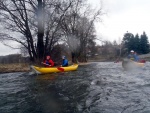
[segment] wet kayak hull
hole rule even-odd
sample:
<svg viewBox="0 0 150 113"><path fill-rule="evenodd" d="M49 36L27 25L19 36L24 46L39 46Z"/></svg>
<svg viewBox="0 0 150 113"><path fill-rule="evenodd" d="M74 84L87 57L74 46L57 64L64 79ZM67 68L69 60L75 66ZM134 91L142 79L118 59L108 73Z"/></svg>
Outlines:
<svg viewBox="0 0 150 113"><path fill-rule="evenodd" d="M62 72L73 71L77 70L78 66L78 64L76 64L66 67L41 67L35 66L31 66L32 71L33 71L37 74L45 74L49 73Z"/></svg>

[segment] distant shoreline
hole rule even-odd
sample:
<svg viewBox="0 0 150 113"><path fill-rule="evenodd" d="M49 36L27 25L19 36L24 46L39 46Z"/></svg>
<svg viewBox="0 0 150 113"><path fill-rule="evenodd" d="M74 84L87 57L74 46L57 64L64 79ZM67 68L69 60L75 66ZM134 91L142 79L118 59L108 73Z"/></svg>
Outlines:
<svg viewBox="0 0 150 113"><path fill-rule="evenodd" d="M30 70L30 65L29 64L19 63L21 64L17 63L13 63L15 64L0 64L0 74L7 73L20 72L29 72ZM92 62L88 62L80 63L80 62L77 64L82 65L87 65L91 63Z"/></svg>
<svg viewBox="0 0 150 113"><path fill-rule="evenodd" d="M0 74L6 73L21 72L29 72L30 70L30 66L27 62L26 64L24 63L14 63L12 64L0 64ZM79 65L86 65L90 64L94 62L112 62L116 63L114 59L113 61L106 60L102 59L104 60L100 60L96 59L98 60L88 60L88 62L78 62ZM146 61L150 61L150 59L147 59L145 58ZM121 59L117 62L121 62L123 60Z"/></svg>

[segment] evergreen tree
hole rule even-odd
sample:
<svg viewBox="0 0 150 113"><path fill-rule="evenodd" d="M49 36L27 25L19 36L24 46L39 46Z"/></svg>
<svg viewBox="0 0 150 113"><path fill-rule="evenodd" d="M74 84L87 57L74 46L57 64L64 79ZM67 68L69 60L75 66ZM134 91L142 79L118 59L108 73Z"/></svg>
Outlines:
<svg viewBox="0 0 150 113"><path fill-rule="evenodd" d="M127 33L129 32L125 33L123 38L124 48L127 49L128 53L129 51L134 49L134 35L131 33Z"/></svg>
<svg viewBox="0 0 150 113"><path fill-rule="evenodd" d="M150 52L148 51L150 51L148 38L145 32L143 32L143 34L139 37L138 33L137 35L136 33L135 38L134 35L131 33L128 32L124 34L123 43L124 46L123 47L124 51L125 49L124 53L129 52L131 51L129 50L132 50L137 51L135 52L142 54L146 54Z"/></svg>
<svg viewBox="0 0 150 113"><path fill-rule="evenodd" d="M133 50L137 52L137 53L141 53L140 48L140 39L138 34L136 34L134 40L134 46Z"/></svg>
<svg viewBox="0 0 150 113"><path fill-rule="evenodd" d="M142 36L141 34L140 43L140 50L142 54L146 54L149 53L149 43L148 38L145 32L143 32Z"/></svg>

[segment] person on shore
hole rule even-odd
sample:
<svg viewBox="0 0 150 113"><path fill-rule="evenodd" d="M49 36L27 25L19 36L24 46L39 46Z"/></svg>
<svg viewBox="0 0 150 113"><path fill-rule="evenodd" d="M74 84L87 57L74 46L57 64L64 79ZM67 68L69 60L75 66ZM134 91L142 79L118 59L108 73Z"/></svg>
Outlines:
<svg viewBox="0 0 150 113"><path fill-rule="evenodd" d="M127 58L134 61L138 62L139 61L139 57L138 57L137 53L132 50L131 49L130 53Z"/></svg>
<svg viewBox="0 0 150 113"><path fill-rule="evenodd" d="M46 56L46 60L43 62L41 63L45 65L45 67L53 67L54 65L54 63L50 56Z"/></svg>
<svg viewBox="0 0 150 113"><path fill-rule="evenodd" d="M68 65L68 61L66 57L64 56L62 56L63 61L62 59L62 65L60 66L64 67L67 67Z"/></svg>

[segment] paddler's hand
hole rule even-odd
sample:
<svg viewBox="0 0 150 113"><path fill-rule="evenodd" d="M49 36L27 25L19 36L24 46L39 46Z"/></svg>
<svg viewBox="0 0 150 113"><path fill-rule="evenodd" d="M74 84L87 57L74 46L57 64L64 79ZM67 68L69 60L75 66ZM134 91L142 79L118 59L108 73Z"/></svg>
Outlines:
<svg viewBox="0 0 150 113"><path fill-rule="evenodd" d="M40 62L43 64L48 66L52 66L43 62Z"/></svg>

